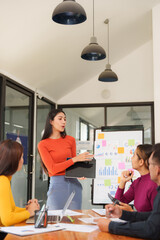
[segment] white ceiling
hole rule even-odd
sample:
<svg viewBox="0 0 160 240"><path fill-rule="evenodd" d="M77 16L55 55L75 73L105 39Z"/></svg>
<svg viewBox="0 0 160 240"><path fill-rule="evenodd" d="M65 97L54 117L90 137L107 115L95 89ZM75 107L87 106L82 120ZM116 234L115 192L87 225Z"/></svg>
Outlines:
<svg viewBox="0 0 160 240"><path fill-rule="evenodd" d="M89 43L92 35L93 15L93 0L77 0L77 2L83 6L87 15L87 21L81 24L70 26L61 25L52 21L52 13L54 9L63 0L16 0L12 1L8 0L0 0L0 71L6 74L16 80L19 80L34 89L37 89L56 101L57 101L69 92L88 81L93 77L104 70L108 59L95 62L89 62L80 58L81 52ZM107 25L103 23L107 17L110 21L110 62L112 65L121 59L152 38L151 9L160 2L160 0L95 0L95 35L100 45L107 51Z"/></svg>

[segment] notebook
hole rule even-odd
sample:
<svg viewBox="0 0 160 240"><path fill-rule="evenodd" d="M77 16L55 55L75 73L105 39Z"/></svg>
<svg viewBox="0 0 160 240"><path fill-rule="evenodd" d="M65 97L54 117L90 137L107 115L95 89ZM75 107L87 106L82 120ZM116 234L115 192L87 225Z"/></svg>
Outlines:
<svg viewBox="0 0 160 240"><path fill-rule="evenodd" d="M70 195L66 202L64 207L61 212L60 215L51 215L47 217L48 223L56 223L61 222L61 221L65 215L65 213L69 206L75 194L75 191L73 191ZM28 219L27 218L26 223L32 223L33 225L34 221L34 217L32 217Z"/></svg>

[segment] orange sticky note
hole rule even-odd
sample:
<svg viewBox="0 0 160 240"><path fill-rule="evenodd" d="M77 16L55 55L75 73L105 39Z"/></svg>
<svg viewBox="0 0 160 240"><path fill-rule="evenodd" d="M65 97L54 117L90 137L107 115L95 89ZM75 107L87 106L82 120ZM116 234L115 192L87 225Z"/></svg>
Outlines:
<svg viewBox="0 0 160 240"><path fill-rule="evenodd" d="M123 154L124 152L124 147L118 147L118 154Z"/></svg>
<svg viewBox="0 0 160 240"><path fill-rule="evenodd" d="M120 182L121 177L118 177L118 185Z"/></svg>
<svg viewBox="0 0 160 240"><path fill-rule="evenodd" d="M104 133L99 133L98 135L98 139L104 139Z"/></svg>

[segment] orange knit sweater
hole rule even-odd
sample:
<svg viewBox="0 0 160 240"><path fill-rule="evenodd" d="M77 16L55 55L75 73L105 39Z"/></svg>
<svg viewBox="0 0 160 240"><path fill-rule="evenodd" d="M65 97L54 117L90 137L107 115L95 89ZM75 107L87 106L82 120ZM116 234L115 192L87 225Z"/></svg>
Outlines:
<svg viewBox="0 0 160 240"><path fill-rule="evenodd" d="M64 138L54 139L48 138L40 141L38 145L38 149L42 160L48 171L50 177L56 175L65 175L65 169L69 167L74 164L73 160L71 159L67 160L67 158L71 158L76 156L76 143L74 138L68 135Z"/></svg>

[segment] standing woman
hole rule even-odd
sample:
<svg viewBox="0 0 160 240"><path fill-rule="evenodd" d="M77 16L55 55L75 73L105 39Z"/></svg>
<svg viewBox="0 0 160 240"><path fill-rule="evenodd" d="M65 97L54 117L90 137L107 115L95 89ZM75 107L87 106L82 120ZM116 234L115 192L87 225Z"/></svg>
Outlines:
<svg viewBox="0 0 160 240"><path fill-rule="evenodd" d="M120 183L115 196L117 199L121 201L122 209L130 211L131 210L132 210L130 206L122 203L130 203L133 199L134 201L134 205L137 211L141 212L145 212L152 211L154 199L157 193L157 184L153 182L150 178L149 168L148 163L149 158L152 152L152 145L150 144L140 144L142 145L138 145L136 149L132 158L132 168L136 170L140 173L141 176L134 181L133 182L128 190L124 193L125 186L127 182L131 180L135 172L131 171L123 171L121 174L121 178Z"/></svg>
<svg viewBox="0 0 160 240"><path fill-rule="evenodd" d="M23 163L23 149L22 145L15 141L9 139L4 141L0 143L0 226L8 226L16 224L21 222L27 219L32 216L34 216L34 212L35 210L39 210L39 205L37 200L35 199L29 200L28 204L25 208L21 208L16 206L14 201L11 189L11 184L10 184L12 177L13 174L21 170ZM0 239L4 239L5 235L5 233L0 233Z"/></svg>
<svg viewBox="0 0 160 240"><path fill-rule="evenodd" d="M49 189L47 195L48 196L47 201L47 205L49 209L62 209L64 206L71 192L74 191L76 193L70 205L70 209L81 209L82 197L82 187L79 181L75 178L65 178L65 170L69 167L73 165L74 163L84 161L90 161L94 157L87 152L80 154L76 157L76 143L75 138L66 134L65 128L66 124L66 116L64 112L60 109L54 109L49 112L46 122L44 133L41 140L38 145L38 149L41 157L43 167L45 171L49 175L50 179L50 184Z"/></svg>

